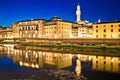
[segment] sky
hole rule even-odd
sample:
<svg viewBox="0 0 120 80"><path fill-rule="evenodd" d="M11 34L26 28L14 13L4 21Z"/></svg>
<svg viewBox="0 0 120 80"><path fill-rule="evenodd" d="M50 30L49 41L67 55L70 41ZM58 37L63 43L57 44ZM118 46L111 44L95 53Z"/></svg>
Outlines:
<svg viewBox="0 0 120 80"><path fill-rule="evenodd" d="M25 20L36 19L43 18L48 20L52 18L53 16L57 16L63 19L64 20L75 22L76 20L76 7L79 3L80 4L81 10L81 20L87 20L93 23L97 22L99 18L102 22L107 21L111 21L120 20L120 0L0 0L0 25L3 26L11 26L13 22Z"/></svg>

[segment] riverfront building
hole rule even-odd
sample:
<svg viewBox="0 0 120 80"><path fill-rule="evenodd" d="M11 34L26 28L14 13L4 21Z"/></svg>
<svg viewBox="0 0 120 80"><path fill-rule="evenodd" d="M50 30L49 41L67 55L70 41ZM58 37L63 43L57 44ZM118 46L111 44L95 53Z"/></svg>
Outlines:
<svg viewBox="0 0 120 80"><path fill-rule="evenodd" d="M115 21L111 22L101 22L94 24L93 25L93 38L120 38L120 22L118 21Z"/></svg>
<svg viewBox="0 0 120 80"><path fill-rule="evenodd" d="M99 22L95 24L90 23L90 22L85 20L81 20L81 13L80 6L78 3L76 10L76 22L74 22L63 20L60 18L56 16L55 16L48 20L44 19L35 19L19 21L12 24L12 26L6 28L0 27L0 39L17 38L59 38L87 38L111 38L120 38L120 23L119 21L109 22Z"/></svg>

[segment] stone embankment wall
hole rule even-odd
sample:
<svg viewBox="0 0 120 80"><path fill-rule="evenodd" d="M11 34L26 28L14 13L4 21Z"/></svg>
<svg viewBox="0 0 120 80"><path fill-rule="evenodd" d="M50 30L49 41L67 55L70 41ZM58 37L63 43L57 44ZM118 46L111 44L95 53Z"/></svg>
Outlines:
<svg viewBox="0 0 120 80"><path fill-rule="evenodd" d="M102 45L105 46L106 45L113 46L111 45L120 46L120 39L92 39L78 38L80 39L76 38L77 39L73 38L75 39L65 38L61 39L63 38L58 39L50 38L49 39L47 38L42 39L44 38L23 38L25 39L20 39L20 42L26 42L35 43L48 44L70 44L83 45Z"/></svg>

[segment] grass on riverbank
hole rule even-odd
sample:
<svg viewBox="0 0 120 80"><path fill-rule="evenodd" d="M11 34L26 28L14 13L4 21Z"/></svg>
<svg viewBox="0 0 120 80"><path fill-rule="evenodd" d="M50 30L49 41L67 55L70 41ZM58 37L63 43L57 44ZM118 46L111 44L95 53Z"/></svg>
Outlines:
<svg viewBox="0 0 120 80"><path fill-rule="evenodd" d="M69 51L79 51L92 52L99 52L104 53L102 52L107 53L120 53L120 47L112 46L87 46L73 45L72 44L70 45L55 44L42 44L28 43L23 43L20 45L24 46L28 46L41 47L54 48L60 49L66 51L66 50Z"/></svg>

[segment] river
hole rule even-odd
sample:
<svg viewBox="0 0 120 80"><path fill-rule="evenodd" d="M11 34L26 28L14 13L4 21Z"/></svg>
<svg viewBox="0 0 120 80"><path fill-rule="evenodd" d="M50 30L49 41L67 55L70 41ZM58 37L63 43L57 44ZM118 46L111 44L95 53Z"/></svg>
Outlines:
<svg viewBox="0 0 120 80"><path fill-rule="evenodd" d="M29 49L16 49L15 50L14 45L3 45L5 46L0 46L0 80L120 80L120 57L112 56L108 56L90 55L76 54L76 52L73 53L75 54L67 53L53 52L37 50Z"/></svg>

